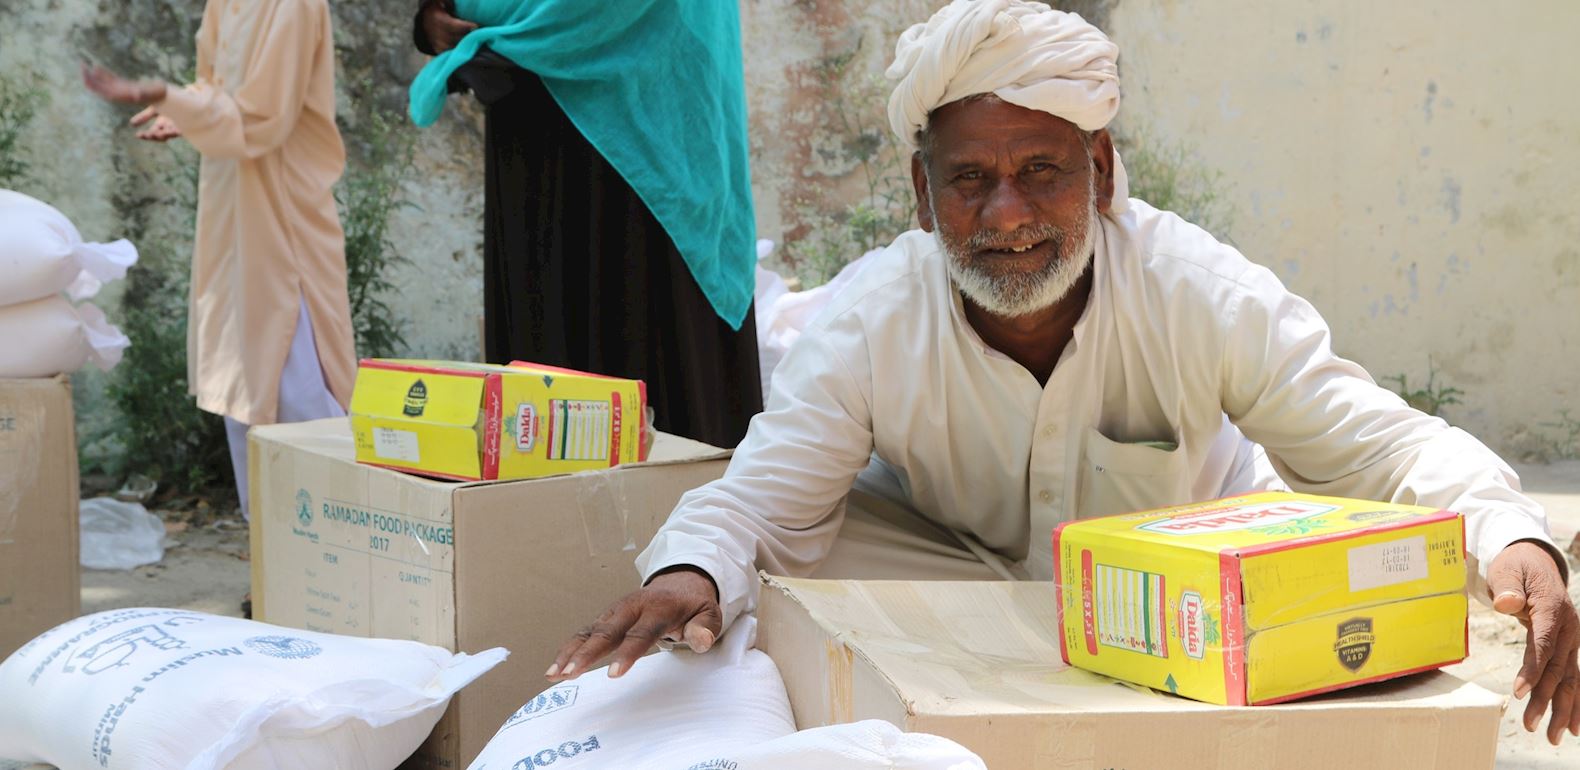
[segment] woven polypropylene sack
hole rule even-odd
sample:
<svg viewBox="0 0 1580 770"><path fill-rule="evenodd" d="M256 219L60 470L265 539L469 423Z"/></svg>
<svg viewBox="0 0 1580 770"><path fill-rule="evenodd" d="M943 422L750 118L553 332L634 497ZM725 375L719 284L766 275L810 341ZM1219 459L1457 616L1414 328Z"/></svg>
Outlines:
<svg viewBox="0 0 1580 770"><path fill-rule="evenodd" d="M85 242L69 219L48 204L12 191L0 190L0 277L0 307L22 303L65 292L72 301L79 301L94 296L105 283L124 277L126 270L138 260L137 250L127 241L120 240L108 243Z"/></svg>
<svg viewBox="0 0 1580 770"><path fill-rule="evenodd" d="M39 636L0 665L0 758L54 764L62 770L128 770L146 768L201 770L392 770L423 743L455 692L503 660L507 652L498 648L471 657L415 642L358 638L288 629L257 622L172 609L139 608L104 612L71 621Z"/></svg>

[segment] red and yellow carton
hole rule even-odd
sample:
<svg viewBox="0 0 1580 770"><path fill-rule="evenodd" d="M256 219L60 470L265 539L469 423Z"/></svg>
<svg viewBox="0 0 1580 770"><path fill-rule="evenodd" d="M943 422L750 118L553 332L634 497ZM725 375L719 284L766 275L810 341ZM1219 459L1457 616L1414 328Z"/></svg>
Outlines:
<svg viewBox="0 0 1580 770"><path fill-rule="evenodd" d="M360 362L350 409L358 462L446 479L467 481L533 478L603 468L643 460L646 394L644 382L519 362L504 366L459 362L371 359Z"/></svg>
<svg viewBox="0 0 1580 770"><path fill-rule="evenodd" d="M1264 705L1459 663L1467 654L1467 609L1463 518L1455 512L1422 507L1285 493L1261 493L1193 505L1065 523L1052 533L1062 656L1071 665L1201 701L1226 705Z"/></svg>

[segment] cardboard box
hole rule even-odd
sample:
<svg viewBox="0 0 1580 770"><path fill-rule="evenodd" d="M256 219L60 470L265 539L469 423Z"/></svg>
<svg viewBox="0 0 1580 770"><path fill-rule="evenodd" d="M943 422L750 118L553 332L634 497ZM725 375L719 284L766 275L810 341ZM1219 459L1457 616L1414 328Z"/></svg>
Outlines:
<svg viewBox="0 0 1580 770"><path fill-rule="evenodd" d="M1431 508L1285 493L1262 493L1197 504L1067 523L1053 531L1053 549L1063 632L1060 638L1063 660L1076 666L1211 703L1235 705L1276 703L1456 663L1467 656L1467 609L1463 519L1456 513Z"/></svg>
<svg viewBox="0 0 1580 770"><path fill-rule="evenodd" d="M501 645L511 650L509 659L458 695L432 737L406 768L464 768L516 709L547 686L541 677L561 643L621 596L639 586L633 559L665 520L683 493L723 475L728 451L659 433L649 462L566 476L509 482L459 483L434 480L356 463L348 419L256 427L250 432L253 595L255 617L266 622L318 631L415 640L469 653Z"/></svg>
<svg viewBox="0 0 1580 770"><path fill-rule="evenodd" d="M78 471L73 408L69 378L61 377L21 380L0 380L0 661L41 633L80 614Z"/></svg>
<svg viewBox="0 0 1580 770"><path fill-rule="evenodd" d="M977 752L993 770L1031 768L1128 768L1132 770L1208 768L1491 769L1504 698L1438 671L1287 704L1254 708L1205 704L1122 683L1066 665L1060 660L1058 623L1051 583L830 581L766 578L760 597L758 646L774 659L785 681L799 728L877 718L908 730L943 735Z"/></svg>
<svg viewBox="0 0 1580 770"><path fill-rule="evenodd" d="M646 386L641 382L519 362L507 367L457 362L381 360L364 360L359 367L351 408L357 459L364 463L454 480L495 480L533 478L607 468L641 459L645 422Z"/></svg>

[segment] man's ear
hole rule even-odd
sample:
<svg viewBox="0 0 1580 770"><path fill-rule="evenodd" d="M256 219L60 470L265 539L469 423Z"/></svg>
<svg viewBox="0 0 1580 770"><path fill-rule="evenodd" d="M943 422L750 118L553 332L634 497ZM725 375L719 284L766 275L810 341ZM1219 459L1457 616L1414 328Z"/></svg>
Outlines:
<svg viewBox="0 0 1580 770"><path fill-rule="evenodd" d="M1114 150L1111 136L1106 129L1100 129L1092 133L1091 146L1094 178L1094 189L1096 197L1096 206L1099 212L1106 214L1110 212L1115 189L1114 178Z"/></svg>
<svg viewBox="0 0 1580 770"><path fill-rule="evenodd" d="M911 175L917 203L917 217L920 228L927 232L934 232L934 224L928 188L927 170L921 153L918 151L913 153L911 161Z"/></svg>

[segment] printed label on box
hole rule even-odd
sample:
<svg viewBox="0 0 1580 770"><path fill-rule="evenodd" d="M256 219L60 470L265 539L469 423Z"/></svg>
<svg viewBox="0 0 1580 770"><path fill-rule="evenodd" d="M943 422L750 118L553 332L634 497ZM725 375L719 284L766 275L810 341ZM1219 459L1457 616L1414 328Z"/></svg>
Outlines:
<svg viewBox="0 0 1580 770"><path fill-rule="evenodd" d="M384 428L375 428L373 432L375 454L380 458L416 464L420 462L420 456L417 436L414 432Z"/></svg>
<svg viewBox="0 0 1580 770"><path fill-rule="evenodd" d="M603 461L609 459L610 405L607 401L552 399L550 403L550 425L548 433L549 458L553 460L590 460Z"/></svg>
<svg viewBox="0 0 1580 770"><path fill-rule="evenodd" d="M1097 616L1098 640L1102 645L1167 658L1166 607L1164 577L1158 574L1098 564L1096 572Z"/></svg>
<svg viewBox="0 0 1580 770"><path fill-rule="evenodd" d="M1404 583L1429 577L1425 536L1416 536L1393 541L1356 547L1348 550L1348 568L1349 590L1354 592Z"/></svg>

